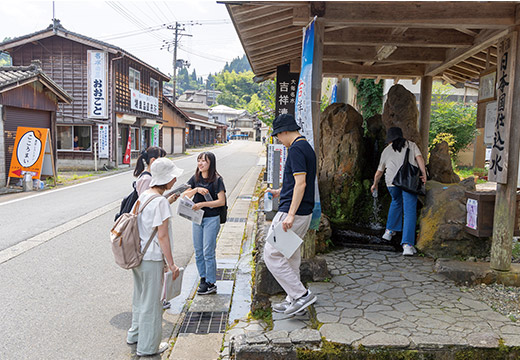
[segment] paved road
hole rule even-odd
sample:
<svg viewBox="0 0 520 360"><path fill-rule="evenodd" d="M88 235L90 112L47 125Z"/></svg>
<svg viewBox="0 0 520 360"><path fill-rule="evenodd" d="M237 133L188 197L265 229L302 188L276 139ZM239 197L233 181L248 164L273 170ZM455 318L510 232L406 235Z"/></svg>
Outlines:
<svg viewBox="0 0 520 360"><path fill-rule="evenodd" d="M129 347L124 343L125 334L130 322L132 282L131 273L121 269L115 264L109 247L108 232L113 223L114 210L105 213L75 227L1 264L0 269L2 284L0 291L0 359L128 359L130 355ZM0 203L0 218L2 222L2 234L0 238L0 249L4 249L60 225L68 223L79 217L119 200L129 192L132 175L128 172L56 191L50 191L11 202ZM257 164L261 144L242 141L237 141L232 144L215 149L218 170L224 178L229 195L250 168ZM193 252L190 223L182 219L174 218L175 260L180 265L187 264ZM175 161L178 166L186 170L180 181L185 182L195 171L196 155Z"/></svg>

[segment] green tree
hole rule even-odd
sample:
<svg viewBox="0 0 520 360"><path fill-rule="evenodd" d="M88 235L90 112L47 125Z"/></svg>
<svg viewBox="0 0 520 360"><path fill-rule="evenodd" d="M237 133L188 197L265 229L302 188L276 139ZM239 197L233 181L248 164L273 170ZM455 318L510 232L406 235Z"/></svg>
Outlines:
<svg viewBox="0 0 520 360"><path fill-rule="evenodd" d="M364 119L366 119L372 116L377 114L381 114L383 105L383 90L384 86L383 82L375 83L375 80L371 79L362 79L358 82L352 80L353 84L357 89L357 101L359 109Z"/></svg>
<svg viewBox="0 0 520 360"><path fill-rule="evenodd" d="M439 134L444 133L452 134L454 138L454 142L452 147L455 158L458 152L464 149L473 142L475 137L478 133L476 126L476 118L477 108L475 104L466 104L461 101L453 101L448 98L453 93L451 85L443 85L437 82L433 84L429 142L431 145Z"/></svg>
<svg viewBox="0 0 520 360"><path fill-rule="evenodd" d="M217 99L217 103L239 109L240 108L246 108L247 103L251 100L251 96L260 91L260 86L253 81L254 74L250 71L238 73L234 71L230 72L224 71L215 76L215 89L222 92Z"/></svg>
<svg viewBox="0 0 520 360"><path fill-rule="evenodd" d="M250 71L252 70L247 59L247 58L245 54L241 57L237 57L232 60L228 65L227 61L226 64L223 69L224 73L226 71L230 72L234 71L237 73Z"/></svg>

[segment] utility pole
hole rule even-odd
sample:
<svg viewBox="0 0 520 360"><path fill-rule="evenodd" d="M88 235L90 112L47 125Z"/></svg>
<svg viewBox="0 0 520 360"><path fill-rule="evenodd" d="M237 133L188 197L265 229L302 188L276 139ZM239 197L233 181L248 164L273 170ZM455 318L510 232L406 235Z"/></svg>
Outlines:
<svg viewBox="0 0 520 360"><path fill-rule="evenodd" d="M173 92L172 101L175 105L176 99L176 77L178 64L177 59L177 50L179 43L180 39L184 36L193 36L186 33L184 33L185 29L183 23L176 22L174 27L173 25L167 25L167 29L175 31L174 38L172 42L165 42L161 48L163 50L166 46L169 52L171 47L173 47L173 69L172 80ZM186 66L187 62L182 61L182 66Z"/></svg>

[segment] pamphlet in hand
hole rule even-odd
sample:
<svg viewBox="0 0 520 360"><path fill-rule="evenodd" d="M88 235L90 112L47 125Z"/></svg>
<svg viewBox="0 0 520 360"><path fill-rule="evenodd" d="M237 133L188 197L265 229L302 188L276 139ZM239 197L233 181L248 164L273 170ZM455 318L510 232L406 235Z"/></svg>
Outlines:
<svg viewBox="0 0 520 360"><path fill-rule="evenodd" d="M181 194L185 191L191 187L187 184L183 184L175 188L171 191L163 195L167 198L169 197L173 194L179 195Z"/></svg>
<svg viewBox="0 0 520 360"><path fill-rule="evenodd" d="M266 240L281 253L287 258L290 258L300 246L304 241L295 233L290 228L287 232L283 230L282 221L272 230Z"/></svg>
<svg viewBox="0 0 520 360"><path fill-rule="evenodd" d="M194 202L185 196L180 199L177 209L177 213L178 215L187 219L199 225L201 224L204 213L204 211L199 209L200 210L193 210L192 207L194 204Z"/></svg>

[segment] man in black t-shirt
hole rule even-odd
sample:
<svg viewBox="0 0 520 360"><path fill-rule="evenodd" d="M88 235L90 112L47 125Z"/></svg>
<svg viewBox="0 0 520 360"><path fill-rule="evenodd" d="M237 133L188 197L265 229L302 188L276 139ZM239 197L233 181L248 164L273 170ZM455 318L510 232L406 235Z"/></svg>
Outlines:
<svg viewBox="0 0 520 360"><path fill-rule="evenodd" d="M300 129L292 115L284 114L279 116L274 120L272 136L276 136L279 141L288 148L288 152L283 175L283 184L280 190L267 189L276 197L280 197L279 209L270 226L268 236L281 221L284 231L293 230L300 238L304 237L310 225L315 198L316 156L312 147L298 131ZM302 313L304 309L316 301L316 297L301 282L299 269L301 261L300 251L298 248L291 257L287 258L267 241L264 248L264 260L269 270L287 294L286 300L278 304L273 304L273 311L291 315Z"/></svg>

